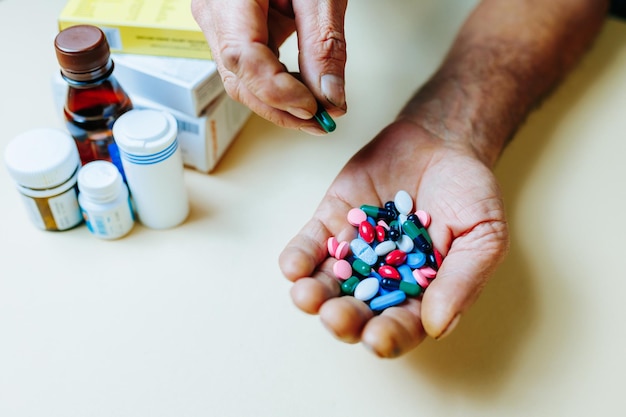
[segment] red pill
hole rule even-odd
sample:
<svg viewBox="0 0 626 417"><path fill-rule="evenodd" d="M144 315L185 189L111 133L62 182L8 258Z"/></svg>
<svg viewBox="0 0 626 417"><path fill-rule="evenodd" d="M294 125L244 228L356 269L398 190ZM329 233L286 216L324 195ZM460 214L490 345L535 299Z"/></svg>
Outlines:
<svg viewBox="0 0 626 417"><path fill-rule="evenodd" d="M397 249L395 249L386 255L385 260L386 263L393 266L398 266L402 264L406 261L407 255L404 251Z"/></svg>
<svg viewBox="0 0 626 417"><path fill-rule="evenodd" d="M362 239L369 244L373 242L376 234L375 231L374 227L369 221L365 220L365 221L361 222L359 226L359 234Z"/></svg>
<svg viewBox="0 0 626 417"><path fill-rule="evenodd" d="M437 249L433 248L433 250L435 257L436 262L438 269L441 265L443 260L443 256L442 255Z"/></svg>
<svg viewBox="0 0 626 417"><path fill-rule="evenodd" d="M378 242L382 242L386 239L387 233L387 229L381 225L377 225L376 227L375 225L376 239Z"/></svg>
<svg viewBox="0 0 626 417"><path fill-rule="evenodd" d="M390 265L383 265L378 269L378 273L384 278L401 279L401 275L400 274L396 268Z"/></svg>

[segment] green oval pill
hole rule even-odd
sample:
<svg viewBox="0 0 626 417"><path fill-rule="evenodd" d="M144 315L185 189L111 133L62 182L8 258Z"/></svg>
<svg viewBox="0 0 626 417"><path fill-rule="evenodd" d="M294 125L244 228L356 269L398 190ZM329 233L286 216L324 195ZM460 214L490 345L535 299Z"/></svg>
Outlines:
<svg viewBox="0 0 626 417"><path fill-rule="evenodd" d="M353 295L356 287L359 283L360 281L359 277L353 276L352 277L345 281L341 284L341 290L343 294L348 295Z"/></svg>
<svg viewBox="0 0 626 417"><path fill-rule="evenodd" d="M353 263L352 264L352 269L359 274L363 276L368 276L371 271L371 269L370 265L359 259L355 259Z"/></svg>

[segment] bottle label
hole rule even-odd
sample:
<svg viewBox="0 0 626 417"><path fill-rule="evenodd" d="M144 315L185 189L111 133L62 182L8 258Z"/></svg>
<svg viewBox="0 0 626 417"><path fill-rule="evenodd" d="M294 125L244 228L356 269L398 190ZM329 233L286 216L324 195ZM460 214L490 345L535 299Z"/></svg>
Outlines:
<svg viewBox="0 0 626 417"><path fill-rule="evenodd" d="M83 208L82 211L88 230L97 237L113 239L121 237L127 234L132 228L134 224L134 217L130 201L127 201L127 204L122 204L108 210L89 211Z"/></svg>
<svg viewBox="0 0 626 417"><path fill-rule="evenodd" d="M76 187L72 187L63 193L53 197L45 198L35 198L24 195L22 197L30 217L34 224L41 229L50 230L67 230L79 224L82 220L81 212L78 203Z"/></svg>

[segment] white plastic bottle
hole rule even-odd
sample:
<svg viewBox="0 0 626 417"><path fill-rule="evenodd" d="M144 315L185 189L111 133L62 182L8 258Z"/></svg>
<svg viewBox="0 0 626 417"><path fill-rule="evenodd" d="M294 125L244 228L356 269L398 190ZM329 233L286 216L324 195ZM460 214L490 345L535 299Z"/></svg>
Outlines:
<svg viewBox="0 0 626 417"><path fill-rule="evenodd" d="M134 216L128 190L117 167L108 161L100 160L87 163L80 170L78 176L78 187L79 191L78 200L84 218L89 231L97 237L104 239L117 239L124 236L130 232L134 225Z"/></svg>
<svg viewBox="0 0 626 417"><path fill-rule="evenodd" d="M7 168L21 196L30 217L35 226L43 230L56 231L68 230L82 223L82 218L77 198L77 175L80 165L79 155L74 141L70 135L60 130L45 128L39 128L27 131L17 136L8 144L4 155Z"/></svg>
<svg viewBox="0 0 626 417"><path fill-rule="evenodd" d="M113 135L119 150L128 186L135 205L138 219L142 224L150 228L159 229L171 228L180 224L187 218L189 211L189 202L184 180L184 170L181 150L178 146L177 136L178 130L175 118L167 112L147 109L134 109L123 114L113 125Z"/></svg>

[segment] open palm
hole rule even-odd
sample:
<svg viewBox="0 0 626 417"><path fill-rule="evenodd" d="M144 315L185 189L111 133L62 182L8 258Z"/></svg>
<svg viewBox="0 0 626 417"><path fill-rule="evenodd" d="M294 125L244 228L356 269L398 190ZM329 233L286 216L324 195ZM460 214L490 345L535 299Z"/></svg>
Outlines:
<svg viewBox="0 0 626 417"><path fill-rule="evenodd" d="M284 249L279 260L281 269L286 277L294 282L291 293L294 303L306 313L319 314L323 323L335 337L349 343L362 342L380 357L394 357L407 352L419 344L427 335L438 338L452 330L461 314L468 309L477 297L508 248L508 231L499 188L491 171L471 148L459 145L434 136L414 123L396 121L384 130L349 161L331 185L312 218ZM415 200L416 208L429 212L433 220L428 230L434 245L445 257L436 278L419 299L409 299L400 306L389 308L376 316L364 302L349 296L340 297L340 287L331 269L335 259L327 256L326 241L332 235L341 240L352 240L356 230L346 220L347 211L363 204L383 206L386 201L392 200L397 190L407 190Z"/></svg>

